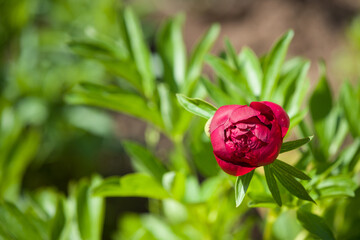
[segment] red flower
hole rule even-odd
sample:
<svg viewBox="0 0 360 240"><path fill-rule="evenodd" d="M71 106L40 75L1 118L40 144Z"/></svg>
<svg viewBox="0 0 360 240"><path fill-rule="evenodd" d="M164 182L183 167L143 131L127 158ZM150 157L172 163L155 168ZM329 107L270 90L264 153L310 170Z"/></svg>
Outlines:
<svg viewBox="0 0 360 240"><path fill-rule="evenodd" d="M228 105L220 107L216 112L213 117L210 124L210 135L215 157L220 167L227 173L236 176L240 176L245 174L260 166L268 165L274 161L279 154L283 139L287 132L289 127L289 118L284 109L275 103L263 101L264 102L252 102L250 106L242 105Z"/></svg>

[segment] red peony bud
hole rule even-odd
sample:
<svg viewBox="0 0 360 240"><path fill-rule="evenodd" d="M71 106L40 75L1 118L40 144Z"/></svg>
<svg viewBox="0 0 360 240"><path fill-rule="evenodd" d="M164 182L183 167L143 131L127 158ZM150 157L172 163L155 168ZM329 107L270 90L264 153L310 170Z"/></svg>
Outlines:
<svg viewBox="0 0 360 240"><path fill-rule="evenodd" d="M250 106L242 105L228 105L220 107L215 113L210 124L210 135L215 157L220 167L227 173L236 176L240 176L245 174L260 166L271 164L277 157L280 151L283 139L287 132L289 127L289 118L284 109L275 103L263 101L264 102L252 102Z"/></svg>

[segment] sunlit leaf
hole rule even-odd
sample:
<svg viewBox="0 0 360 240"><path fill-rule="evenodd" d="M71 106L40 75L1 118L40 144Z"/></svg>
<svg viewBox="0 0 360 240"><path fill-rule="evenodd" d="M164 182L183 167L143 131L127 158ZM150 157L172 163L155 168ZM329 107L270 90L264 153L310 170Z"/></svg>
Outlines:
<svg viewBox="0 0 360 240"><path fill-rule="evenodd" d="M277 168L272 167L272 169L278 181L292 194L301 199L313 202L315 203L313 199L310 197L308 193L302 185L301 183L300 183L293 177L289 174L278 170Z"/></svg>
<svg viewBox="0 0 360 240"><path fill-rule="evenodd" d="M160 160L153 155L149 150L139 144L135 142L127 141L123 141L123 145L127 153L130 157L132 159L133 163L138 170L143 171L150 174L155 177L155 179L161 181L163 175L166 171L165 167L163 165Z"/></svg>
<svg viewBox="0 0 360 240"><path fill-rule="evenodd" d="M332 94L326 76L325 67L323 63L320 63L320 65L321 75L317 85L310 99L310 111L312 118L314 122L317 122L325 118L330 112L332 108Z"/></svg>
<svg viewBox="0 0 360 240"><path fill-rule="evenodd" d="M81 237L84 239L96 240L101 238L103 226L105 206L104 199L100 197L92 195L92 191L100 185L102 181L100 177L97 176L92 178L90 183L86 180L80 181L76 188L76 200L77 220L80 233Z"/></svg>
<svg viewBox="0 0 360 240"><path fill-rule="evenodd" d="M254 170L242 176L237 177L236 182L234 187L235 189L235 197L236 207L240 206L244 198L250 183L253 175L254 174Z"/></svg>
<svg viewBox="0 0 360 240"><path fill-rule="evenodd" d="M292 141L284 142L281 147L280 152L281 153L287 152L298 148L304 145L312 140L313 136L308 136L310 137L304 137L306 138L299 139Z"/></svg>
<svg viewBox="0 0 360 240"><path fill-rule="evenodd" d="M204 77L201 77L201 81L205 87L208 93L212 100L214 100L216 104L220 105L218 106L229 105L235 102L234 101L234 100L223 91L217 86L214 84L208 79Z"/></svg>
<svg viewBox="0 0 360 240"><path fill-rule="evenodd" d="M131 8L128 7L124 9L122 16L123 16L123 21L124 33L127 40L128 46L131 51L132 56L135 62L139 72L142 77L142 81L143 87L145 93L147 97L152 97L154 92L155 86L155 81L151 66L151 54L145 42L139 21L133 12Z"/></svg>
<svg viewBox="0 0 360 240"><path fill-rule="evenodd" d="M164 69L164 77L168 82L170 87L172 87L173 91L177 91L183 85L185 80L186 66L186 52L184 42L182 36L182 27L184 20L183 15L179 15L174 18L167 21L159 32L157 40L157 48L161 57L163 63Z"/></svg>
<svg viewBox="0 0 360 240"><path fill-rule="evenodd" d="M264 66L264 75L263 84L262 99L269 99L276 87L282 64L285 58L289 44L294 34L292 30L290 30L281 37L275 44L272 49L267 55L265 59Z"/></svg>
<svg viewBox="0 0 360 240"><path fill-rule="evenodd" d="M265 175L267 184L272 195L277 204L280 206L282 205L282 203L280 194L279 189L277 185L276 181L271 168L269 165L265 165L267 166L264 166Z"/></svg>
<svg viewBox="0 0 360 240"><path fill-rule="evenodd" d="M189 61L187 73L186 78L189 83L187 84L189 84L201 75L202 68L205 55L209 52L217 37L220 31L220 26L219 24L215 24L211 26L211 27L198 42L193 51Z"/></svg>
<svg viewBox="0 0 360 240"><path fill-rule="evenodd" d="M311 180L311 178L301 171L294 167L284 162L277 159L272 163L272 167L277 169L280 172L287 173L299 179L306 180Z"/></svg>
<svg viewBox="0 0 360 240"><path fill-rule="evenodd" d="M117 91L112 88L110 89L104 86L91 84L94 88L85 87L81 85L69 92L65 97L65 101L70 104L76 104L87 105L105 108L124 113L146 120L162 128L163 124L161 117L158 112L150 108L148 104L143 98L136 94L123 92L124 91ZM87 87L90 84L86 84Z"/></svg>
<svg viewBox="0 0 360 240"><path fill-rule="evenodd" d="M250 48L244 47L238 57L239 59L240 71L243 75L247 81L247 83L249 87L252 91L255 96L260 96L262 88L263 80L263 74L260 63L257 57L253 51Z"/></svg>
<svg viewBox="0 0 360 240"><path fill-rule="evenodd" d="M208 119L212 117L215 113L217 109L217 108L210 104L200 99L191 98L187 97L186 96L181 94L176 94L177 98L180 104L188 111L194 114L202 117Z"/></svg>
<svg viewBox="0 0 360 240"><path fill-rule="evenodd" d="M42 239L46 238L46 229L39 229L36 227L35 220L21 212L15 205L3 201L0 205L0 237L3 237L3 239L17 239L21 240L34 239Z"/></svg>
<svg viewBox="0 0 360 240"><path fill-rule="evenodd" d="M122 177L112 177L105 180L97 187L94 189L94 193L96 196L107 197L145 197L157 199L163 199L169 197L168 193L154 178L148 175L140 173L135 173L131 174L128 174Z"/></svg>
<svg viewBox="0 0 360 240"><path fill-rule="evenodd" d="M299 208L297 212L297 217L303 227L311 233L314 234L320 238L326 240L334 240L335 238L331 230L326 223L323 218L320 217L308 211L303 208Z"/></svg>

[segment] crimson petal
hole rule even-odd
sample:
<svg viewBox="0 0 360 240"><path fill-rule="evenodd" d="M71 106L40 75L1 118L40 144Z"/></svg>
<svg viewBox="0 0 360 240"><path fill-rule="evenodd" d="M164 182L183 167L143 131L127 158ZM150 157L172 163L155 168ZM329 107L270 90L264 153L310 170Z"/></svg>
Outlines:
<svg viewBox="0 0 360 240"><path fill-rule="evenodd" d="M265 126L261 124L256 124L254 129L250 131L256 136L256 137L262 141L267 143L269 142L269 138L270 130Z"/></svg>
<svg viewBox="0 0 360 240"><path fill-rule="evenodd" d="M265 101L261 102L263 103L269 107L270 107L276 118L281 128L282 133L282 137L284 137L286 134L289 128L290 122L289 117L282 107L277 104L270 102Z"/></svg>
<svg viewBox="0 0 360 240"><path fill-rule="evenodd" d="M211 121L210 126L210 134L216 129L220 126L224 124L228 119L233 111L242 106L243 105L226 105L221 107L215 112L215 113Z"/></svg>
<svg viewBox="0 0 360 240"><path fill-rule="evenodd" d="M242 107L235 110L231 113L230 119L229 119L231 123L236 123L240 121L246 120L252 117L254 117L260 114L260 112L248 106L244 105Z"/></svg>
<svg viewBox="0 0 360 240"><path fill-rule="evenodd" d="M211 140L211 145L212 143L213 149L215 154L223 159L227 160L231 160L231 153L229 153L229 149L225 146L224 126L220 126L212 132L210 136Z"/></svg>
<svg viewBox="0 0 360 240"><path fill-rule="evenodd" d="M220 167L221 168L227 173L234 176L241 176L246 174L255 169L257 167L246 167L230 163L230 162L225 161L220 158L215 154L215 157Z"/></svg>

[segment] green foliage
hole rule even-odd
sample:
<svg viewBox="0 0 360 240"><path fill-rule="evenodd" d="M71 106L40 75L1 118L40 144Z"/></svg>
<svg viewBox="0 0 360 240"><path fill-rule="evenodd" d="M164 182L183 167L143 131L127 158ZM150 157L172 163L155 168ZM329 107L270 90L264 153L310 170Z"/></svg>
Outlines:
<svg viewBox="0 0 360 240"><path fill-rule="evenodd" d="M254 171L251 171L251 172L242 176L238 177L237 176L236 182L234 187L235 189L235 197L236 207L240 206L245 196L247 190L251 181Z"/></svg>
<svg viewBox="0 0 360 240"><path fill-rule="evenodd" d="M278 78L280 74L282 64L285 58L288 47L292 38L294 34L293 31L289 31L281 38L277 41L270 52L266 56L264 62L264 78L263 82L264 82L262 94L262 97L266 99L270 97L274 91L275 88L278 82Z"/></svg>
<svg viewBox="0 0 360 240"><path fill-rule="evenodd" d="M330 229L322 218L308 211L307 211L305 207L301 207L297 212L297 217L300 222L304 227L306 229L311 233L322 239L330 239L328 240L335 239L335 238L333 234Z"/></svg>
<svg viewBox="0 0 360 240"><path fill-rule="evenodd" d="M182 33L185 18L180 14L165 21L154 37L132 8L124 7L116 11L116 1L110 0L51 1L45 4L37 0L26 1L18 0L0 6L0 49L2 54L0 78L0 239L102 239L111 234L103 231L106 197L136 197L147 198L147 213L122 213L114 239L251 239L253 231L260 233L264 239L320 238L325 239L356 239L360 236L356 225L360 220L359 212L354 211L359 203L360 138L357 121L359 114L359 85L347 82L342 85L339 98L334 97L327 79L325 67L321 63L321 75L308 103L304 102L309 88L308 72L311 62L301 58L285 59L293 34L291 30L284 34L263 57L258 57L249 47L243 47L239 53L227 39L221 57L208 54L219 34L220 26L214 23L202 36L191 52L186 49ZM206 121L213 116L218 107L230 104L245 104L263 100L276 102L285 108L291 120L290 128L300 139L284 142L280 151L294 166L279 160L264 167L264 174L257 170L236 179L223 173L217 165L209 139L203 131ZM70 184L67 196L52 189L35 190L37 181L45 181L30 172L62 161L70 172L79 163L81 175L88 175L92 171L86 170L92 160L101 156L100 149L110 141L129 156L134 173L103 179L97 176ZM105 109L126 114L147 122L145 144L127 140L115 141L112 116ZM207 77L202 70L205 61L215 73ZM158 147L164 142L168 144L164 151ZM87 144L95 139L103 144ZM318 204L304 204L304 199ZM267 208L256 212L250 208ZM155 49L151 48L149 42L155 42ZM311 119L305 119L309 109ZM193 114L203 117L193 119ZM298 152L288 152L302 147ZM208 98L212 104L202 100Z"/></svg>
<svg viewBox="0 0 360 240"><path fill-rule="evenodd" d="M113 177L107 179L96 188L95 187L94 192L95 196L109 197L120 196L126 196L147 197L152 198L161 199L165 198L169 196L165 189L152 177L148 175L140 173L135 173L133 174L129 174L122 177Z"/></svg>
<svg viewBox="0 0 360 240"><path fill-rule="evenodd" d="M161 180L166 171L166 168L162 165L161 161L156 158L152 153L140 145L134 142L127 141L122 143L126 151L131 157L136 169L139 171L147 172L148 173L158 180Z"/></svg>
<svg viewBox="0 0 360 240"><path fill-rule="evenodd" d="M209 119L213 116L217 109L217 108L206 102L200 99L192 99L178 93L177 97L179 102L184 108L190 112L200 116L204 118Z"/></svg>
<svg viewBox="0 0 360 240"><path fill-rule="evenodd" d="M284 142L281 147L280 152L281 153L287 152L293 150L302 146L309 142L314 137L310 136L312 137L308 137L300 139L293 141Z"/></svg>
<svg viewBox="0 0 360 240"><path fill-rule="evenodd" d="M279 189L276 181L274 175L273 171L271 167L272 166L264 166L264 171L266 179L267 185L273 197L273 198L280 207L282 206L282 202Z"/></svg>

